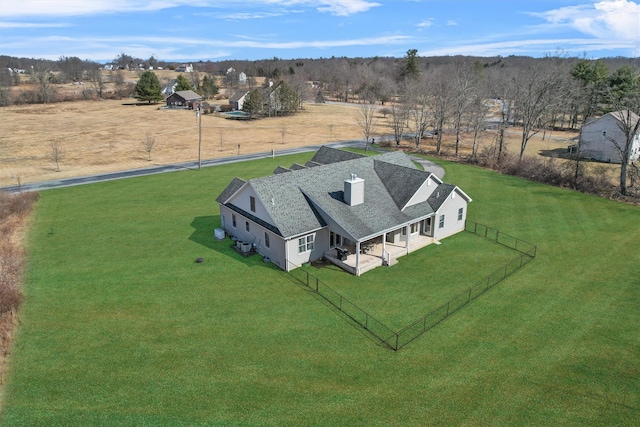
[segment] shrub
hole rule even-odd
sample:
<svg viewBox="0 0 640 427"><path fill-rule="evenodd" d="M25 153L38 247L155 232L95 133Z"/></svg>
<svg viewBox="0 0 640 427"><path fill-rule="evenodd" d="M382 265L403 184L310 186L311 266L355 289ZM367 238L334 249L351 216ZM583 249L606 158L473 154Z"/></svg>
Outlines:
<svg viewBox="0 0 640 427"><path fill-rule="evenodd" d="M22 223L31 210L35 202L39 197L39 193L24 193L12 194L0 191L0 314L17 309L21 303L23 298L20 288L22 276L24 254L15 242L15 237Z"/></svg>

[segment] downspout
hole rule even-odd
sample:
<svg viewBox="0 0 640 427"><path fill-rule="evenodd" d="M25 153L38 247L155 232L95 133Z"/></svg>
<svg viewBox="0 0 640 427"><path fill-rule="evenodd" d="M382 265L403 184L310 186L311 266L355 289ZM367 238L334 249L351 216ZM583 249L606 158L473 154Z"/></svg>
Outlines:
<svg viewBox="0 0 640 427"><path fill-rule="evenodd" d="M285 251L285 271L288 272L290 271L289 264L290 263L289 258L289 254L288 245L289 241L285 239L283 239Z"/></svg>

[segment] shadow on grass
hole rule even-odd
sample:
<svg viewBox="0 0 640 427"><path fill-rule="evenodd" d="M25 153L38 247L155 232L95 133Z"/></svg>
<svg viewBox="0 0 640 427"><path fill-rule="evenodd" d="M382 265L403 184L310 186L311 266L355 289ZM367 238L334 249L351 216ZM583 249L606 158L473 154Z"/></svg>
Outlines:
<svg viewBox="0 0 640 427"><path fill-rule="evenodd" d="M221 224L219 215L214 215L208 216L195 217L190 224L195 230L188 239L193 241L210 249L218 249L220 242L214 238L214 230Z"/></svg>
<svg viewBox="0 0 640 427"><path fill-rule="evenodd" d="M249 267L257 267L255 266L279 268L270 263L268 264L264 263L261 254L255 253L246 257L241 255L231 248L235 243L227 237L221 240L217 240L214 236L214 230L220 227L221 221L219 215L195 217L192 221L190 225L195 229L189 237L190 240L203 246L217 253L219 256L231 258L236 261L241 262Z"/></svg>

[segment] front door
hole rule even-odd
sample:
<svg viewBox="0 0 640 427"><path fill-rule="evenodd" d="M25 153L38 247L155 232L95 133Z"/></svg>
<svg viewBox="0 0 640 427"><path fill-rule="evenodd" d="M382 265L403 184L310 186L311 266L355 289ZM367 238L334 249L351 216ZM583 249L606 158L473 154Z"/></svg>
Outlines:
<svg viewBox="0 0 640 427"><path fill-rule="evenodd" d="M429 236L432 236L432 218L430 217L423 221L423 230L422 234Z"/></svg>

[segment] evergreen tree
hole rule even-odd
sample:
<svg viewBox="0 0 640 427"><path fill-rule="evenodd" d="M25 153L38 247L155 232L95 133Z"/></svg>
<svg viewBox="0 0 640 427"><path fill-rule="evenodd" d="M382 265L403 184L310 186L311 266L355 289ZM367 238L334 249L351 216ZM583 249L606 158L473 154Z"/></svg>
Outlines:
<svg viewBox="0 0 640 427"><path fill-rule="evenodd" d="M210 77L204 76L201 84L199 87L200 92L204 98L210 98L214 96L219 93L219 88L216 84L215 77Z"/></svg>
<svg viewBox="0 0 640 427"><path fill-rule="evenodd" d="M409 49L405 55L405 59L404 66L401 73L401 77L406 79L407 78L415 78L419 76L420 72L418 65L417 54L418 53L417 49Z"/></svg>
<svg viewBox="0 0 640 427"><path fill-rule="evenodd" d="M175 91L193 90L193 87L189 81L181 74L177 76L176 83Z"/></svg>
<svg viewBox="0 0 640 427"><path fill-rule="evenodd" d="M150 105L153 101L155 103L162 100L162 96L160 83L156 75L151 71L144 71L141 75L135 87L135 97L141 101L147 101Z"/></svg>
<svg viewBox="0 0 640 427"><path fill-rule="evenodd" d="M249 114L251 119L256 115L261 114L264 108L265 99L260 90L254 89L248 93L243 104L242 110Z"/></svg>
<svg viewBox="0 0 640 427"><path fill-rule="evenodd" d="M325 99L323 94L321 90L319 90L316 96L315 101L316 104L320 104L325 103Z"/></svg>
<svg viewBox="0 0 640 427"><path fill-rule="evenodd" d="M630 103L627 101L638 99L640 94L640 73L631 66L626 65L619 68L609 76L610 100L613 104L624 105Z"/></svg>

